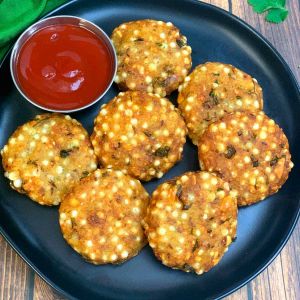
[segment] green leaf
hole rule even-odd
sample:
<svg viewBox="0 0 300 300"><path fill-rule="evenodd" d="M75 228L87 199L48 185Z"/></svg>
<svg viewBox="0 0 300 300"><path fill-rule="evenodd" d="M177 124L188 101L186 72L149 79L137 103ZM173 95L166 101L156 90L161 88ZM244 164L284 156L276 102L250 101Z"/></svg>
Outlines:
<svg viewBox="0 0 300 300"><path fill-rule="evenodd" d="M277 23L279 23L285 20L288 14L288 10L285 7L286 1L284 0L248 0L248 3L252 6L254 11L258 13L262 13L267 11L266 20L270 22Z"/></svg>
<svg viewBox="0 0 300 300"><path fill-rule="evenodd" d="M279 23L285 20L288 14L288 10L284 8L273 8L269 10L266 16L266 20L270 22L277 23Z"/></svg>
<svg viewBox="0 0 300 300"><path fill-rule="evenodd" d="M272 7L269 0L248 0L248 2L252 7L253 5L253 10L258 13L261 13L271 8L273 8Z"/></svg>

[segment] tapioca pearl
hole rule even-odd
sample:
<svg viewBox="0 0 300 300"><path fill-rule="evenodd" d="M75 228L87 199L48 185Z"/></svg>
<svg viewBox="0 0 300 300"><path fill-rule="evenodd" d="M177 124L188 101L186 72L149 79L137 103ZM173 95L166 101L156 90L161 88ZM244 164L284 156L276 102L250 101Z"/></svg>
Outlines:
<svg viewBox="0 0 300 300"><path fill-rule="evenodd" d="M185 242L185 238L183 237L179 237L178 240L179 243L183 244Z"/></svg>
<svg viewBox="0 0 300 300"><path fill-rule="evenodd" d="M266 180L265 179L263 176L259 176L257 179L257 182L264 183L265 183Z"/></svg>
<svg viewBox="0 0 300 300"><path fill-rule="evenodd" d="M187 86L185 84L181 84L180 86L179 84L178 91L179 92L180 92Z"/></svg>
<svg viewBox="0 0 300 300"><path fill-rule="evenodd" d="M152 93L153 91L153 87L152 86L148 86L146 89L146 90L148 93Z"/></svg>
<svg viewBox="0 0 300 300"><path fill-rule="evenodd" d="M254 149L253 147L252 152L254 155L258 155L260 153L259 149L255 148Z"/></svg>
<svg viewBox="0 0 300 300"><path fill-rule="evenodd" d="M186 57L184 59L184 63L187 64L191 63L190 62L190 59Z"/></svg>
<svg viewBox="0 0 300 300"><path fill-rule="evenodd" d="M245 156L244 159L245 164L246 163L250 163L251 161L250 157L249 156Z"/></svg>
<svg viewBox="0 0 300 300"><path fill-rule="evenodd" d="M127 136L131 138L130 143L131 145L136 146L138 145L138 143L136 139L132 138L134 134L132 133L131 133Z"/></svg>
<svg viewBox="0 0 300 300"><path fill-rule="evenodd" d="M71 212L71 216L72 218L76 218L78 215L78 211L76 210L72 210Z"/></svg>
<svg viewBox="0 0 300 300"><path fill-rule="evenodd" d="M119 241L119 237L117 236L113 236L111 239L111 240L113 243L117 243Z"/></svg>
<svg viewBox="0 0 300 300"><path fill-rule="evenodd" d="M239 98L237 101L236 99L236 104L241 107L243 104L243 103Z"/></svg>
<svg viewBox="0 0 300 300"><path fill-rule="evenodd" d="M60 213L60 218L62 221L66 220L67 217L66 213Z"/></svg>
<svg viewBox="0 0 300 300"><path fill-rule="evenodd" d="M89 256L91 260L95 260L96 258L96 254L93 252L89 254Z"/></svg>
<svg viewBox="0 0 300 300"><path fill-rule="evenodd" d="M232 142L235 144L239 144L240 142L240 138L239 138L235 136L235 137L232 138Z"/></svg>
<svg viewBox="0 0 300 300"><path fill-rule="evenodd" d="M175 53L175 57L179 58L181 55L181 53L179 51Z"/></svg>
<svg viewBox="0 0 300 300"><path fill-rule="evenodd" d="M94 170L97 168L97 164L95 162L91 162L93 163L90 163L90 167L93 171Z"/></svg>
<svg viewBox="0 0 300 300"><path fill-rule="evenodd" d="M63 172L63 167L61 166L57 166L56 169L56 173L58 174L62 174Z"/></svg>
<svg viewBox="0 0 300 300"><path fill-rule="evenodd" d="M256 117L259 122L262 123L265 118L265 116L263 112L259 112L257 115L257 117Z"/></svg>
<svg viewBox="0 0 300 300"><path fill-rule="evenodd" d="M226 129L227 128L226 123L222 122L221 122L218 127L220 128L218 129Z"/></svg>
<svg viewBox="0 0 300 300"><path fill-rule="evenodd" d="M150 63L149 66L148 65L150 71L154 71L158 68L157 67L155 63Z"/></svg>
<svg viewBox="0 0 300 300"><path fill-rule="evenodd" d="M22 180L19 178L14 180L13 179L13 183L14 187L19 188L22 186Z"/></svg>
<svg viewBox="0 0 300 300"><path fill-rule="evenodd" d="M121 141L125 142L128 141L128 137L125 135L121 135L120 139L121 137Z"/></svg>
<svg viewBox="0 0 300 300"><path fill-rule="evenodd" d="M252 186L255 186L256 185L256 181L257 181L256 177L252 176L254 177L250 177L249 182Z"/></svg>
<svg viewBox="0 0 300 300"><path fill-rule="evenodd" d="M172 207L168 205L166 207L165 205L165 209L167 212L171 212L172 211Z"/></svg>
<svg viewBox="0 0 300 300"><path fill-rule="evenodd" d="M256 99L253 103L255 108L259 108L260 106L258 99L257 101Z"/></svg>
<svg viewBox="0 0 300 300"><path fill-rule="evenodd" d="M162 132L163 135L167 137L168 135L169 137L169 133L170 134L168 129L164 129Z"/></svg>
<svg viewBox="0 0 300 300"><path fill-rule="evenodd" d="M224 144L222 143L218 143L217 146L217 150L220 152L224 152L226 148Z"/></svg>
<svg viewBox="0 0 300 300"><path fill-rule="evenodd" d="M256 176L259 175L260 171L259 173L259 170L255 169L257 170L254 170L253 174Z"/></svg>
<svg viewBox="0 0 300 300"><path fill-rule="evenodd" d="M92 247L93 246L93 242L91 240L87 240L86 243L87 248L88 247Z"/></svg>
<svg viewBox="0 0 300 300"><path fill-rule="evenodd" d="M201 179L205 180L209 179L210 175L208 172L201 172L200 175Z"/></svg>
<svg viewBox="0 0 300 300"><path fill-rule="evenodd" d="M81 223L79 224L83 226L87 224L87 220L85 219L81 219L79 223Z"/></svg>
<svg viewBox="0 0 300 300"><path fill-rule="evenodd" d="M222 199L223 198L225 197L225 192L222 190L220 190L216 192L217 197Z"/></svg>
<svg viewBox="0 0 300 300"><path fill-rule="evenodd" d="M231 173L230 173L232 178L236 178L237 176L237 172L235 171L231 171ZM241 165L242 165L242 164L241 163ZM238 167L239 167L239 166L238 165Z"/></svg>
<svg viewBox="0 0 300 300"><path fill-rule="evenodd" d="M176 48L177 47L177 43L175 42L170 42L169 45L171 48Z"/></svg>
<svg viewBox="0 0 300 300"><path fill-rule="evenodd" d="M273 174L270 174L269 179L270 181L274 181L276 178L277 177Z"/></svg>
<svg viewBox="0 0 300 300"><path fill-rule="evenodd" d="M130 109L126 109L125 111L125 115L131 117L133 114L132 110Z"/></svg>
<svg viewBox="0 0 300 300"><path fill-rule="evenodd" d="M110 259L112 261L116 261L118 257L117 256L116 254L111 254Z"/></svg>
<svg viewBox="0 0 300 300"><path fill-rule="evenodd" d="M253 148L253 144L251 142L247 142L245 145L246 148L248 149L252 149Z"/></svg>
<svg viewBox="0 0 300 300"><path fill-rule="evenodd" d="M135 206L132 210L133 213L137 215L140 214L140 208L136 207Z"/></svg>
<svg viewBox="0 0 300 300"><path fill-rule="evenodd" d="M14 145L16 143L16 139L14 138L10 138L8 143ZM5 148L6 147L7 149L7 146L3 147Z"/></svg>
<svg viewBox="0 0 300 300"><path fill-rule="evenodd" d="M28 153L26 151L22 151L20 154L21 157L24 158L26 157Z"/></svg>
<svg viewBox="0 0 300 300"><path fill-rule="evenodd" d="M230 73L230 69L228 67L224 67L223 70L226 74L229 74Z"/></svg>
<svg viewBox="0 0 300 300"><path fill-rule="evenodd" d="M138 66L138 70L141 75L144 75L145 71L145 70L144 66ZM144 59L144 63L147 64L148 63L148 59ZM149 52L145 51L144 54L147 55L149 54L145 54Z"/></svg>
<svg viewBox="0 0 300 300"><path fill-rule="evenodd" d="M128 196L132 196L133 194L133 190L131 188L127 188L126 191L126 192Z"/></svg>
<svg viewBox="0 0 300 300"><path fill-rule="evenodd" d="M134 82L130 82L129 81L128 86L130 89L134 89L136 87L136 83Z"/></svg>
<svg viewBox="0 0 300 300"><path fill-rule="evenodd" d="M42 163L42 165L47 166L49 165L49 161L47 160L43 160Z"/></svg>
<svg viewBox="0 0 300 300"><path fill-rule="evenodd" d="M41 139L42 143L44 143L48 142L49 138L48 140L48 137L44 136L43 135Z"/></svg>
<svg viewBox="0 0 300 300"><path fill-rule="evenodd" d="M212 177L210 181L212 185L217 185L218 183L218 179L214 177L213 178Z"/></svg>
<svg viewBox="0 0 300 300"><path fill-rule="evenodd" d="M191 111L192 107L190 105L186 105L185 107L185 111Z"/></svg>
<svg viewBox="0 0 300 300"><path fill-rule="evenodd" d="M259 135L259 138L262 139L266 139L267 137L267 133L265 131L261 131Z"/></svg>
<svg viewBox="0 0 300 300"><path fill-rule="evenodd" d="M158 234L161 235L165 235L167 231L164 227L159 227L157 231Z"/></svg>
<svg viewBox="0 0 300 300"><path fill-rule="evenodd" d="M265 160L266 162L271 161L271 156L270 155L266 155L265 158Z"/></svg>
<svg viewBox="0 0 300 300"><path fill-rule="evenodd" d="M153 106L154 105L150 104L146 106L146 110L150 112L153 111ZM143 128L144 128L144 127L143 126Z"/></svg>
<svg viewBox="0 0 300 300"><path fill-rule="evenodd" d="M123 258L127 258L129 254L128 251L124 250L123 252L122 250L121 257Z"/></svg>
<svg viewBox="0 0 300 300"><path fill-rule="evenodd" d="M238 124L237 120L234 120L234 119L230 121L231 124L235 126L236 125Z"/></svg>

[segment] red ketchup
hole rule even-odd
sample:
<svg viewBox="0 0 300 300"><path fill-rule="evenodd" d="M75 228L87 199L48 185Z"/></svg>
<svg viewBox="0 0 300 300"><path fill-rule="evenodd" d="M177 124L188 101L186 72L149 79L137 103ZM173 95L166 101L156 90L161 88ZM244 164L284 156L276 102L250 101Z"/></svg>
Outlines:
<svg viewBox="0 0 300 300"><path fill-rule="evenodd" d="M113 74L113 58L104 41L93 33L86 29L75 25L53 25L42 29L33 34L24 44L21 49L17 61L17 75L22 89L26 96L37 104L50 109L59 110L71 110L85 106L97 99L105 90L109 84Z"/></svg>

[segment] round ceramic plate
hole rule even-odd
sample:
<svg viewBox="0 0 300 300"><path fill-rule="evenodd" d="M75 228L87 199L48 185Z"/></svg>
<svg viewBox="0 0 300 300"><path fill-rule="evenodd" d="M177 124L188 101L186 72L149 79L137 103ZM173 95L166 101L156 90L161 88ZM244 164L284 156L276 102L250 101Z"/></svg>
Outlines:
<svg viewBox="0 0 300 300"><path fill-rule="evenodd" d="M69 298L88 299L212 299L227 295L252 279L274 259L286 242L294 227L299 214L300 187L299 183L300 155L300 103L298 86L287 65L273 48L257 33L242 21L220 9L197 1L179 0L166 1L160 0L143 1L135 0L104 0L98 1L79 0L70 3L56 10L53 15L68 14L82 17L94 22L101 27L110 35L115 26L130 20L148 18L171 21L186 35L193 50L193 66L208 61L219 61L232 64L254 76L264 89L265 112L283 128L290 142L292 157L295 165L287 182L277 194L260 203L239 210L237 239L232 245L219 264L206 274L199 276L169 269L156 260L149 246L145 247L138 256L119 266L95 266L86 262L66 244L59 229L57 208L42 207L12 190L4 176L0 176L0 225L2 234L24 259L51 285ZM11 133L20 125L42 112L22 98L14 86L9 71L9 55L1 65L0 112L0 146L3 147ZM150 193L160 183L186 171L199 169L196 147L189 141L185 144L183 160L161 179L144 184ZM77 119L91 132L94 119L98 112L101 104L111 100L118 92L117 86L113 86L108 93L100 102L81 112L71 115ZM177 96L175 92L171 97L174 101Z"/></svg>

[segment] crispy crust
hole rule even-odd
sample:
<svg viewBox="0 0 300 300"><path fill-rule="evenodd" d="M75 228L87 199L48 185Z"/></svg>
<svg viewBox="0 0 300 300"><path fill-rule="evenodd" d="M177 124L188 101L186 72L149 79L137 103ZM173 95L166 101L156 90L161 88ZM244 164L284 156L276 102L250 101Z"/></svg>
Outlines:
<svg viewBox="0 0 300 300"><path fill-rule="evenodd" d="M249 75L231 65L214 62L209 62L202 65L198 65L190 75L186 78L184 83L179 88L178 104L187 125L189 131L189 135L195 145L197 145L199 139L209 125L214 122L220 119L224 114L236 111L258 111L263 109L263 99L262 90L256 80Z"/></svg>
<svg viewBox="0 0 300 300"><path fill-rule="evenodd" d="M38 116L33 120L19 127L11 136L1 152L2 156L2 163L5 170L5 175L10 181L11 187L21 193L27 194L32 200L44 205L58 205L63 195L69 191L70 187L78 182L80 178L88 175L89 173L97 168L97 162L87 133L80 123L66 115L56 114L44 114Z"/></svg>
<svg viewBox="0 0 300 300"><path fill-rule="evenodd" d="M180 34L179 29L169 22L165 23L161 21L149 20L139 20L125 23L114 29L112 36L112 40L116 49L118 58L118 68L115 80L121 90L137 90L156 93L164 97L177 89L179 85L184 79L191 67L191 47L187 46L186 41L186 37Z"/></svg>
<svg viewBox="0 0 300 300"><path fill-rule="evenodd" d="M150 204L148 208L146 217L143 223L147 237L156 257L165 265L173 268L180 269L187 272L193 271L199 274L206 272L218 263L236 235L237 217L237 209L236 192L230 190L229 184L225 182L214 174L206 172L189 172L162 184L154 192Z"/></svg>
<svg viewBox="0 0 300 300"><path fill-rule="evenodd" d="M268 117L262 111L256 114L247 112L236 112L225 116L222 120L210 125L199 141L199 158L201 165L205 170L217 172L222 178L230 183L232 187L238 191L238 206L249 205L257 202L276 192L284 184L293 165L290 154L288 141L284 133L274 121Z"/></svg>
<svg viewBox="0 0 300 300"><path fill-rule="evenodd" d="M139 181L128 176L119 171L100 169L83 179L70 193L65 196L59 209L60 217L59 221L64 238L75 251L82 255L85 259L94 264L121 263L138 254L138 253L146 243L146 241L141 224L141 221L145 214L149 199L149 196Z"/></svg>
<svg viewBox="0 0 300 300"><path fill-rule="evenodd" d="M153 94L148 94L144 92L133 92L129 92L121 93L107 104L103 106L95 121L94 131L91 138L96 154L101 164L105 167L119 169L128 174L136 178L146 181L156 177L160 178L166 172L178 161L181 159L183 147L187 130L183 120L177 110L170 101Z"/></svg>

